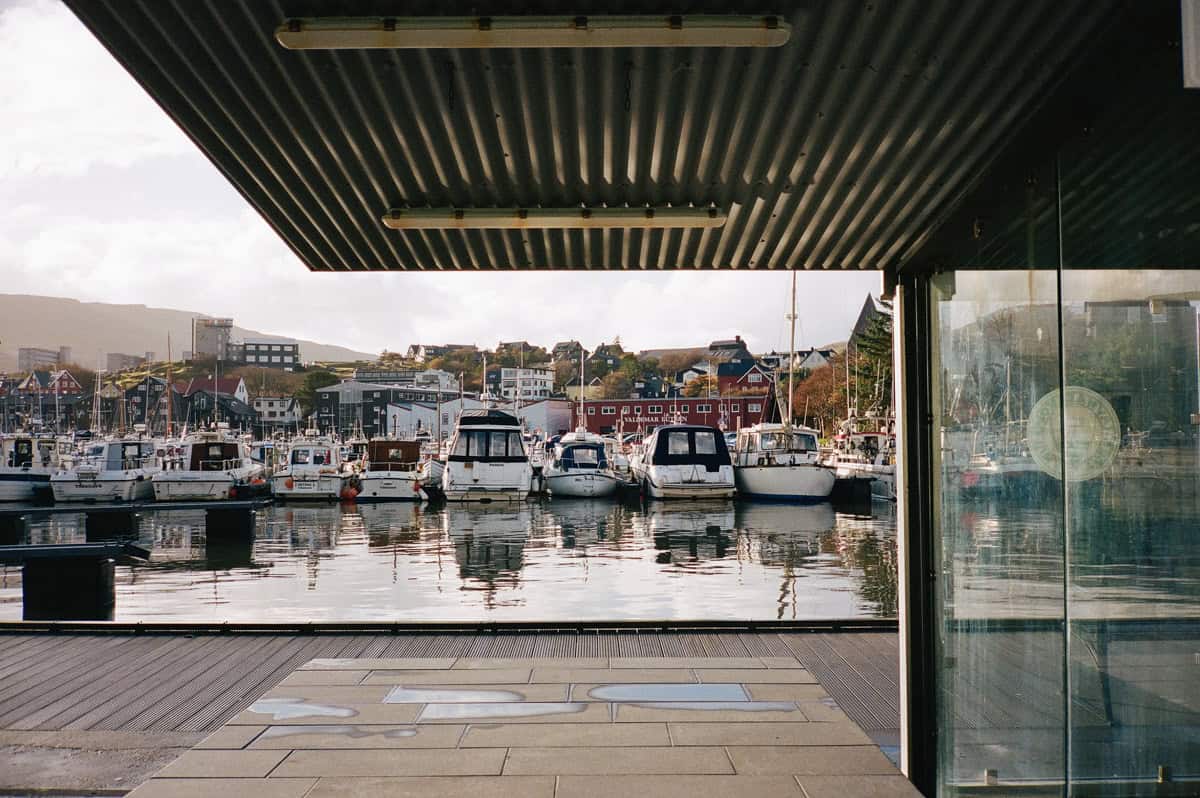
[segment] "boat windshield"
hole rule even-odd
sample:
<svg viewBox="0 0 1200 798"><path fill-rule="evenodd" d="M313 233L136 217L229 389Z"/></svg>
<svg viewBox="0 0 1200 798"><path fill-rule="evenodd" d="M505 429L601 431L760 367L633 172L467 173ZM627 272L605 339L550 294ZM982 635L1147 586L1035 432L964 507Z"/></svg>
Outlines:
<svg viewBox="0 0 1200 798"><path fill-rule="evenodd" d="M291 462L295 465L328 465L333 463L331 449L326 448L300 448L292 450Z"/></svg>
<svg viewBox="0 0 1200 798"><path fill-rule="evenodd" d="M455 441L452 456L456 458L487 459L525 459L525 451L520 433L513 431L460 429Z"/></svg>

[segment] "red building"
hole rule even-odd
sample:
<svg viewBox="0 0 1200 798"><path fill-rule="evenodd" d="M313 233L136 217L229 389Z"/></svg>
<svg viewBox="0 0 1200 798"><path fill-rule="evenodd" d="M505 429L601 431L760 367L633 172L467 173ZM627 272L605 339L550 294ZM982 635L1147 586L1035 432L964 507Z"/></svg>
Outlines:
<svg viewBox="0 0 1200 798"><path fill-rule="evenodd" d="M647 432L658 426L670 423L685 423L717 426L729 431L764 421L771 410L768 396L725 396L711 398L685 397L662 399L611 399L589 400L584 403L581 417L579 402L572 402L572 428L577 428L581 421L589 432L604 434L619 432Z"/></svg>
<svg viewBox="0 0 1200 798"><path fill-rule="evenodd" d="M724 396L739 394L767 394L771 392L773 384L773 373L762 364L753 360L734 360L717 365L717 391Z"/></svg>

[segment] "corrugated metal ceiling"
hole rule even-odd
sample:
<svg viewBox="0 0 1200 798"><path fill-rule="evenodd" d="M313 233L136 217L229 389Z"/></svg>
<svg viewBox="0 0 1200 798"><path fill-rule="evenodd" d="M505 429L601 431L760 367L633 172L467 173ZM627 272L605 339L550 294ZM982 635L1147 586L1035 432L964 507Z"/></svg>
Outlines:
<svg viewBox="0 0 1200 798"><path fill-rule="evenodd" d="M789 44L776 48L707 49L288 51L274 41L275 28L290 17L344 15L420 16L516 13L504 4L258 2L254 0L68 0L68 4L313 270L800 268L877 269L901 265L1021 125L1110 12L1110 4L1082 2L834 2L725 7L713 2L540 4L519 9L530 14L779 14L794 26ZM711 230L386 230L379 218L391 207L642 206L714 203L729 215L723 228Z"/></svg>

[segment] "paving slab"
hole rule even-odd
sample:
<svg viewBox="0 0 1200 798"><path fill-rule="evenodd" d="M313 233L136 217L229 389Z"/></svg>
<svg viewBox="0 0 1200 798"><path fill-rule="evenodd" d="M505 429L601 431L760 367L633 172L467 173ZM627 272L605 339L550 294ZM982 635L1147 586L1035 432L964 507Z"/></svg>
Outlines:
<svg viewBox="0 0 1200 798"><path fill-rule="evenodd" d="M260 699L230 721L228 725L320 725L343 724L360 725L383 724L407 724L416 721L421 705L407 704L346 704L300 701L290 701L283 699Z"/></svg>
<svg viewBox="0 0 1200 798"><path fill-rule="evenodd" d="M817 684L817 679L805 669L764 669L696 668L695 673L701 682L729 682L747 684L785 683L792 684L806 683Z"/></svg>
<svg viewBox="0 0 1200 798"><path fill-rule="evenodd" d="M465 657L457 660L453 666L455 670L497 669L531 667L599 668L609 668L609 657L542 657L520 658L473 658Z"/></svg>
<svg viewBox="0 0 1200 798"><path fill-rule="evenodd" d="M571 701L624 702L669 701L747 701L751 698L744 686L737 684L705 684L688 682L679 684L670 683L576 684L570 687Z"/></svg>
<svg viewBox="0 0 1200 798"><path fill-rule="evenodd" d="M279 779L226 778L194 779L155 778L142 785L129 794L128 798L223 798L233 798L237 796L252 796L256 798L306 798L318 780L311 778Z"/></svg>
<svg viewBox="0 0 1200 798"><path fill-rule="evenodd" d="M506 752L504 748L481 749L379 750L294 750L274 771L273 776L284 777L312 776L321 777L364 776L423 776L500 775Z"/></svg>
<svg viewBox="0 0 1200 798"><path fill-rule="evenodd" d="M397 685L392 687L384 699L384 703L506 703L524 701L547 702L560 702L568 700L571 686L566 684L519 685L489 684L485 685Z"/></svg>
<svg viewBox="0 0 1200 798"><path fill-rule="evenodd" d="M625 683L685 683L698 681L691 669L677 668L621 669L605 669L547 667L533 669L532 683L573 683L600 684Z"/></svg>
<svg viewBox="0 0 1200 798"><path fill-rule="evenodd" d="M799 776L798 779L808 798L921 798L920 794L912 784L902 776L870 776L840 775L838 776Z"/></svg>
<svg viewBox="0 0 1200 798"><path fill-rule="evenodd" d="M555 778L550 776L456 777L435 777L353 778L321 778L305 798L552 798L555 794Z"/></svg>
<svg viewBox="0 0 1200 798"><path fill-rule="evenodd" d="M828 697L824 687L819 684L750 684L744 686L752 700L761 701L789 700L796 701L816 701Z"/></svg>
<svg viewBox="0 0 1200 798"><path fill-rule="evenodd" d="M635 668L640 669L683 668L723 668L760 669L766 667L758 657L611 657L608 666L613 669Z"/></svg>
<svg viewBox="0 0 1200 798"><path fill-rule="evenodd" d="M713 775L703 776L671 775L666 776L644 775L608 775L601 779L592 777L566 776L559 777L556 798L688 798L805 798L796 780L789 776L746 776Z"/></svg>
<svg viewBox="0 0 1200 798"><path fill-rule="evenodd" d="M455 658L319 658L311 660L300 667L300 670L378 670L393 669L410 670L433 669L451 669L459 659Z"/></svg>
<svg viewBox="0 0 1200 798"><path fill-rule="evenodd" d="M730 746L726 749L738 774L751 775L859 775L897 775L896 768L877 746Z"/></svg>
<svg viewBox="0 0 1200 798"><path fill-rule="evenodd" d="M270 726L248 748L256 750L306 750L418 748L456 748L466 726L440 725L347 725Z"/></svg>
<svg viewBox="0 0 1200 798"><path fill-rule="evenodd" d="M624 704L614 704L614 720L619 723L632 722L677 722L750 724L781 721L790 722L808 722L807 718L793 702L745 702L667 702Z"/></svg>
<svg viewBox="0 0 1200 798"><path fill-rule="evenodd" d="M359 685L371 671L367 670L332 670L299 670L292 673L279 682L279 686L338 685Z"/></svg>
<svg viewBox="0 0 1200 798"><path fill-rule="evenodd" d="M268 775L287 756L287 752L270 751L226 750L193 750L184 754L161 770L156 775L163 778L192 778L196 779L241 777L250 778L260 778Z"/></svg>
<svg viewBox="0 0 1200 798"><path fill-rule="evenodd" d="M551 722L564 723L607 723L611 721L611 707L607 704L572 702L523 702L506 704L494 703L470 704L429 704L424 706L418 718L419 723L539 723Z"/></svg>
<svg viewBox="0 0 1200 798"><path fill-rule="evenodd" d="M469 727L459 746L464 747L604 747L669 746L671 742L666 723L628 723L622 724L600 723L529 723L525 724L474 724Z"/></svg>
<svg viewBox="0 0 1200 798"><path fill-rule="evenodd" d="M259 725L232 726L227 725L219 729L198 744L194 748L199 750L216 749L240 749L245 747L268 727Z"/></svg>
<svg viewBox="0 0 1200 798"><path fill-rule="evenodd" d="M362 684L371 685L459 685L482 684L512 684L529 682L532 668L517 668L462 670L372 670L364 680ZM546 682L551 680L542 679L533 681Z"/></svg>
<svg viewBox="0 0 1200 798"><path fill-rule="evenodd" d="M848 722L849 718L833 699L827 698L817 701L802 701L797 704L809 721L816 722Z"/></svg>
<svg viewBox="0 0 1200 798"><path fill-rule="evenodd" d="M271 689L264 694L263 698L273 698L282 697L319 702L339 702L365 704L382 702L390 688L386 685L346 685L342 686L330 685L281 685Z"/></svg>
<svg viewBox="0 0 1200 798"><path fill-rule="evenodd" d="M786 656L775 656L771 657L760 657L759 659L765 667L779 669L803 669L803 665L799 660L794 657Z"/></svg>
<svg viewBox="0 0 1200 798"><path fill-rule="evenodd" d="M669 725L672 739L676 746L761 746L791 745L796 746L833 745L871 745L871 740L860 728L852 723L814 723L802 722L716 723L692 722L674 722Z"/></svg>
<svg viewBox="0 0 1200 798"><path fill-rule="evenodd" d="M553 747L549 748L514 748L509 750L504 769L505 775L621 775L644 774L733 774L733 768L723 749L718 747L701 748L650 747L572 748Z"/></svg>

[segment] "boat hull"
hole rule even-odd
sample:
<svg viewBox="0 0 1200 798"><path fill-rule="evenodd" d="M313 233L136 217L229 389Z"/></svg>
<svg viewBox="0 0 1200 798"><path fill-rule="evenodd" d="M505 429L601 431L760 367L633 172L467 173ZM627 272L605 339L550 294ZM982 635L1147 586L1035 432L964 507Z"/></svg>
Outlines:
<svg viewBox="0 0 1200 798"><path fill-rule="evenodd" d="M610 474L592 472L588 473L568 473L550 474L545 474L543 478L551 496L562 497L602 497L611 496L617 489L617 479Z"/></svg>
<svg viewBox="0 0 1200 798"><path fill-rule="evenodd" d="M444 499L449 502L517 502L524 501L530 492L527 488L474 486L462 488L447 488L443 486Z"/></svg>
<svg viewBox="0 0 1200 798"><path fill-rule="evenodd" d="M27 502L34 501L38 494L49 490L50 474L24 470L16 471L0 472L0 502Z"/></svg>
<svg viewBox="0 0 1200 798"><path fill-rule="evenodd" d="M851 463L839 463L835 474L840 478L853 477L865 477L871 480L871 493L872 499L896 502L895 477L894 468L890 466L877 466L873 464Z"/></svg>
<svg viewBox="0 0 1200 798"><path fill-rule="evenodd" d="M154 497L157 502L220 502L225 499L239 498L239 487L250 487L253 479L262 478L262 473L258 472L209 474L193 472L179 472L155 475L154 481Z"/></svg>
<svg viewBox="0 0 1200 798"><path fill-rule="evenodd" d="M747 498L778 501L817 502L829 500L837 477L832 469L816 465L799 464L795 465L771 465L747 466L735 468L736 487L739 495Z"/></svg>
<svg viewBox="0 0 1200 798"><path fill-rule="evenodd" d="M278 474L271 478L272 490L276 498L288 501L334 501L341 499L345 478L342 474L302 475Z"/></svg>
<svg viewBox="0 0 1200 798"><path fill-rule="evenodd" d="M417 501L421 499L420 486L420 476L418 472L367 472L359 474L359 493L357 497L358 501Z"/></svg>
<svg viewBox="0 0 1200 798"><path fill-rule="evenodd" d="M54 475L50 481L55 503L87 502L128 502L152 499L154 495L154 489L150 477L144 474L130 475L119 472L111 475L107 472L102 472L93 478L81 478L73 474Z"/></svg>

